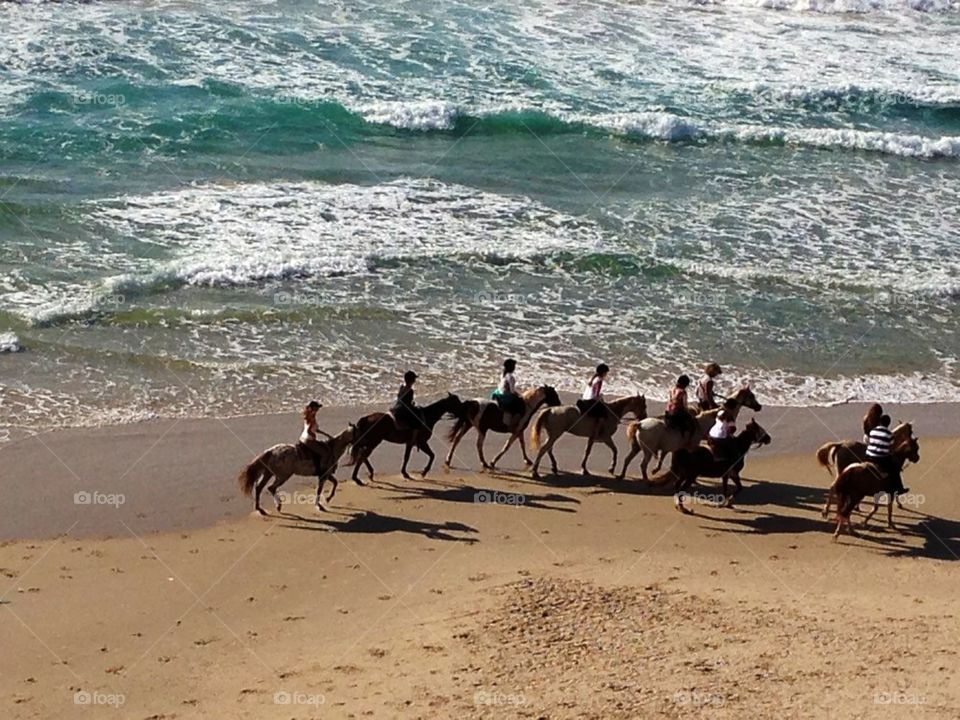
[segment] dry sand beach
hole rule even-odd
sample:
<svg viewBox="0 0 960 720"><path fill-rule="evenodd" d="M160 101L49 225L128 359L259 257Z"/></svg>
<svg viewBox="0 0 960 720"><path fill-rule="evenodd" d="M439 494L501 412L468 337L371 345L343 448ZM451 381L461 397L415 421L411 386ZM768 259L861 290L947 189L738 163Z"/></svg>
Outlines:
<svg viewBox="0 0 960 720"><path fill-rule="evenodd" d="M479 474L472 441L461 445L452 470L409 482L398 478L398 448L381 448L372 456L379 475L369 488L343 481L329 514L314 510L310 478L292 478L284 514L259 517L236 487L237 470L263 448L297 433L295 415L213 420L158 421L96 430L67 430L11 440L0 449L5 501L0 556L4 649L0 677L4 718L460 718L833 717L851 718L954 717L959 716L957 560L960 555L960 496L954 468L960 460L953 405L896 407L893 417L916 420L922 462L904 473L914 497L889 531L879 515L862 537L831 542L831 526L818 512L829 478L814 462L812 450L825 440L854 433L862 407L765 409L757 416L775 442L747 460L745 488L733 509L694 504L695 515L680 515L666 492L630 481L566 474L532 483L512 450L501 472ZM321 425L331 431L366 409L323 409ZM564 438L559 455L564 469L577 467L583 439ZM607 465L606 449L597 449L592 465L598 473ZM100 493L92 504L75 504L76 492Z"/></svg>

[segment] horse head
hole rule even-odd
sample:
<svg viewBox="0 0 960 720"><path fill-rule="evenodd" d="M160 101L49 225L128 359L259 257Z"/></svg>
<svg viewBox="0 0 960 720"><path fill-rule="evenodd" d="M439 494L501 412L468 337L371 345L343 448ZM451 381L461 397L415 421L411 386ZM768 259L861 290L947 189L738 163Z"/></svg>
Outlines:
<svg viewBox="0 0 960 720"><path fill-rule="evenodd" d="M752 418L748 423L743 432L744 435L748 435L751 439L751 443L755 443L759 446L770 444L772 440L771 436Z"/></svg>
<svg viewBox="0 0 960 720"><path fill-rule="evenodd" d="M756 412L760 412L762 409L762 405L757 401L756 397L748 384L744 384L732 398L740 405L748 408Z"/></svg>
<svg viewBox="0 0 960 720"><path fill-rule="evenodd" d="M642 420L647 418L646 398L644 394L636 393L631 399L629 410L632 410L637 420Z"/></svg>
<svg viewBox="0 0 960 720"><path fill-rule="evenodd" d="M543 393L544 401L547 406L554 407L560 406L562 403L557 391L552 386L544 385L540 389Z"/></svg>

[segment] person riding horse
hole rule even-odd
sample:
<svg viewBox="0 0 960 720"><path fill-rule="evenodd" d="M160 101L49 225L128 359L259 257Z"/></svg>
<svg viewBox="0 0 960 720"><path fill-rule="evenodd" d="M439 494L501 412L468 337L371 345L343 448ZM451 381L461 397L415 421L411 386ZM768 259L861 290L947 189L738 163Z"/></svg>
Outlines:
<svg viewBox="0 0 960 720"><path fill-rule="evenodd" d="M736 443L732 442L736 430L735 421L733 416L736 408L736 402L728 398L718 413L717 418L713 426L709 431L707 441L716 458L721 461L735 461Z"/></svg>
<svg viewBox="0 0 960 720"><path fill-rule="evenodd" d="M313 461L318 479L322 480L325 473L330 469L322 466L325 461L326 449L317 439L318 433L332 439L331 435L317 428L316 412L323 406L316 401L311 401L303 408L302 415L304 425L298 442L297 447L306 453Z"/></svg>
<svg viewBox="0 0 960 720"><path fill-rule="evenodd" d="M691 383L688 375L681 375L671 390L665 412L665 419L668 426L675 429L685 436L689 434L692 435L697 429L697 422L688 409L687 389Z"/></svg>
<svg viewBox="0 0 960 720"><path fill-rule="evenodd" d="M719 406L716 398L715 389L715 378L722 373L722 369L716 362L711 362L704 365L704 375L699 381L696 390L696 395L700 411L704 411L716 409Z"/></svg>
<svg viewBox="0 0 960 720"><path fill-rule="evenodd" d="M893 439L890 429L891 417L885 414L880 417L877 425L869 432L866 453L867 460L878 468L886 477L893 492L897 495L908 493L909 489L904 487L900 470L891 454Z"/></svg>
<svg viewBox="0 0 960 720"><path fill-rule="evenodd" d="M607 413L607 409L602 397L602 389L604 381L609 373L609 367L601 362L596 368L595 372L585 388L581 398L575 402L582 415L594 418L604 418Z"/></svg>
<svg viewBox="0 0 960 720"><path fill-rule="evenodd" d="M414 401L414 388L418 375L409 369L404 375L402 384L398 391L396 399L390 410L399 429L418 429L424 424L420 412Z"/></svg>
<svg viewBox="0 0 960 720"><path fill-rule="evenodd" d="M523 417L526 413L526 406L522 397L518 394L515 380L516 360L509 358L503 361L501 376L498 386L491 394L491 398L495 400L503 413L503 423L509 427L515 419Z"/></svg>

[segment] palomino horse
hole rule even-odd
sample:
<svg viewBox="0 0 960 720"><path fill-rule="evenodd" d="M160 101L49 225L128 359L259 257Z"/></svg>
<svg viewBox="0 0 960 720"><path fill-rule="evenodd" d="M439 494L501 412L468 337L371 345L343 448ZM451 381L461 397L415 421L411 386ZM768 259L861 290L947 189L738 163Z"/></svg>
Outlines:
<svg viewBox="0 0 960 720"><path fill-rule="evenodd" d="M278 444L263 452L241 471L238 478L241 491L248 497L255 488L255 509L261 514L265 514L259 501L264 487L271 477L276 477L268 489L273 498L278 512L283 508L281 499L276 492L292 475L313 476L317 474L314 458L309 450L288 444ZM355 437L356 427L351 423L347 428L331 439L317 441L324 447L325 453L320 466L327 469L318 480L316 499L316 505L319 510L325 510L327 503L333 499L338 485L334 472L340 459ZM330 496L324 500L322 492L323 485L326 478L332 481Z"/></svg>
<svg viewBox="0 0 960 720"><path fill-rule="evenodd" d="M681 448L694 449L707 434L715 422L720 408L699 413L694 416L697 421L697 430L691 435L684 435L674 428L668 426L664 418L651 418L629 423L626 433L631 446L618 479L624 480L628 465L636 455L642 451L641 473L643 481L649 481L647 468L652 457L656 454L660 453L659 462L653 473L660 471L665 455ZM731 399L735 403L731 413L735 421L741 407L747 407L758 413L762 408L749 386L744 385Z"/></svg>
<svg viewBox="0 0 960 720"><path fill-rule="evenodd" d="M845 469L853 464L869 462L866 453L866 445L860 441L826 442L818 449L816 455L818 463L828 471L835 474L835 479L828 492L826 502L821 512L823 517L828 517L831 505L836 499L834 487L836 481ZM914 463L919 462L919 446L917 438L913 436L911 423L902 423L893 429L892 434L891 454L901 467L908 461ZM892 515L892 506L895 499L892 494L888 493L888 525L893 528ZM874 507L864 523L878 510L878 504L874 497ZM897 499L898 506L902 507Z"/></svg>
<svg viewBox="0 0 960 720"><path fill-rule="evenodd" d="M520 395L524 403L525 414L514 416L509 426L504 421L504 413L495 401L483 399L468 400L463 403L464 411L450 430L448 438L452 442L444 464L449 470L456 447L471 428L477 428L477 453L484 469L492 469L509 448L515 440L519 439L523 457L527 465L531 464L523 438L523 433L535 411L544 403L550 406L559 406L561 402L556 390L550 386L545 385L527 390ZM488 464L484 456L483 447L487 431L510 434L509 438L492 462Z"/></svg>
<svg viewBox="0 0 960 720"><path fill-rule="evenodd" d="M617 449L612 437L621 419L627 414L632 412L639 419L646 418L646 403L645 396L638 394L620 398L605 404L609 411L600 419L581 413L578 407L574 405L546 408L537 415L530 433L530 441L532 449L539 450L533 463L532 478L539 478L538 468L544 454L549 454L553 473L558 474L558 466L552 448L561 435L568 432L575 435L588 438L581 468L584 474L588 474L586 464L594 442L601 442L611 449L612 454L611 475L615 472L617 457ZM540 436L546 430L548 438L544 445L540 447Z"/></svg>
<svg viewBox="0 0 960 720"><path fill-rule="evenodd" d="M740 473L744 465L746 455L753 445L759 446L771 443L771 436L752 418L745 428L730 440L730 454L735 460L717 458L710 448L702 446L693 449L679 448L673 453L670 472L675 478L675 500L677 509L685 513L690 512L683 506L683 494L700 477L722 478L722 490L726 506L732 506L732 499L742 488ZM736 486L732 494L727 494L728 482L731 478Z"/></svg>
<svg viewBox="0 0 960 720"><path fill-rule="evenodd" d="M420 476L425 477L432 465L435 456L428 443L437 422L445 415L449 413L458 418L462 412L463 402L455 395L449 393L446 397L420 408L418 412L423 422L414 427L398 427L394 416L390 413L376 412L361 418L357 423L357 435L351 450L353 468L352 479L361 484L358 475L361 464L365 465L372 481L374 471L369 459L370 454L382 441L405 445L404 457L401 471L403 478L411 479L407 471L407 466L412 448L415 446L429 456L427 463Z"/></svg>
<svg viewBox="0 0 960 720"><path fill-rule="evenodd" d="M864 527L878 509L877 496L882 493L887 494L888 527L895 528L892 518L893 494L889 479L871 462L857 462L849 465L842 470L830 488L830 492L837 500L837 525L832 539L837 540L844 524L852 535L857 535L850 522L850 515L863 499L868 496L874 496L874 508L863 520ZM908 437L905 444L907 448L906 453L900 447L894 456L897 466L901 469L908 458L911 462L919 462L919 446L916 438Z"/></svg>

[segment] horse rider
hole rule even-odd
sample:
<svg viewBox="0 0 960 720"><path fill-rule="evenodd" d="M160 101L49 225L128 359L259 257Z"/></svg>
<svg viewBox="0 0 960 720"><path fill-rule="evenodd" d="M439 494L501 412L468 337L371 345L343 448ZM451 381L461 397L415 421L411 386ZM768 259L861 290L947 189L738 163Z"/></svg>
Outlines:
<svg viewBox="0 0 960 720"><path fill-rule="evenodd" d="M710 362L703 366L704 374L697 384L696 395L700 411L712 410L718 408L718 403L715 394L715 378L722 373L722 369L716 362Z"/></svg>
<svg viewBox="0 0 960 720"><path fill-rule="evenodd" d="M734 412L737 404L731 399L727 399L718 413L716 421L708 434L708 443L718 460L732 462L736 460L734 456L736 451L730 442L736 431Z"/></svg>
<svg viewBox="0 0 960 720"><path fill-rule="evenodd" d="M867 460L877 466L879 470L885 474L896 495L907 493L909 489L904 487L900 470L891 454L893 436L889 428L891 420L889 415L884 414L880 417L878 425L871 430L868 436L866 455Z"/></svg>
<svg viewBox="0 0 960 720"><path fill-rule="evenodd" d="M602 395L603 384L609 372L609 368L605 363L600 363L586 386L581 397L576 404L582 415L598 419L602 418L606 415L607 411Z"/></svg>
<svg viewBox="0 0 960 720"><path fill-rule="evenodd" d="M667 425L679 431L682 435L693 434L696 429L696 421L688 409L688 402L687 389L690 384L690 377L684 374L679 377L670 392L665 412L665 418Z"/></svg>
<svg viewBox="0 0 960 720"><path fill-rule="evenodd" d="M504 424L509 427L515 418L521 418L526 412L526 406L522 398L517 391L517 387L515 375L516 362L512 357L503 361L501 375L498 386L491 395L502 411Z"/></svg>
<svg viewBox="0 0 960 720"><path fill-rule="evenodd" d="M324 475L328 473L331 468L322 467L327 460L328 449L324 444L317 440L317 433L321 434L332 440L332 436L318 428L316 416L318 410L322 408L321 404L314 400L306 405L302 412L303 428L297 444L299 449L305 451L313 460L318 479L322 480Z"/></svg>
<svg viewBox="0 0 960 720"><path fill-rule="evenodd" d="M414 386L418 376L413 370L407 370L403 377L403 382L398 391L396 399L390 409L398 429L419 429L423 424L419 410L414 401Z"/></svg>

